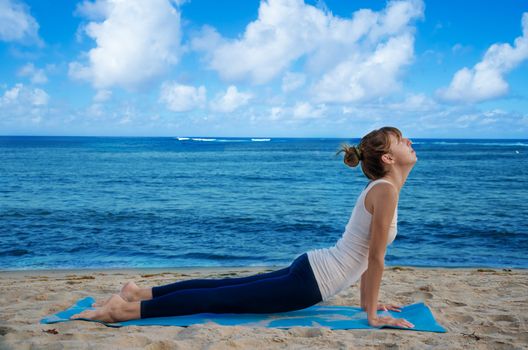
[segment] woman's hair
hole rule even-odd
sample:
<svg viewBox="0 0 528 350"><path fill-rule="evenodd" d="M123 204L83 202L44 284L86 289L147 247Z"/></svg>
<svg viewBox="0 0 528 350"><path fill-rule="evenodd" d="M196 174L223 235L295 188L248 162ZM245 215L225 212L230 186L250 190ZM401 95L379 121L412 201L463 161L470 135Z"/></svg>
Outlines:
<svg viewBox="0 0 528 350"><path fill-rule="evenodd" d="M390 149L390 134L392 134L400 141L402 137L401 131L394 127L384 127L370 132L361 139L357 146L345 144L342 144L340 150L335 154L337 155L342 152L345 152L344 163L351 167L356 167L361 160L361 167L363 172L368 178L373 180L378 179L386 175L388 171L385 167L381 159L382 155L388 153Z"/></svg>

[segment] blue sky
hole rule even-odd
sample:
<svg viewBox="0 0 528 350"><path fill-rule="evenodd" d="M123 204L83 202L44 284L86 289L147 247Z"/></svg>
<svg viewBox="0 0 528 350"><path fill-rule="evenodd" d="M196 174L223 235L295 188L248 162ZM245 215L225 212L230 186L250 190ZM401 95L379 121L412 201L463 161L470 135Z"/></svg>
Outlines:
<svg viewBox="0 0 528 350"><path fill-rule="evenodd" d="M185 136L322 137L359 137L372 129L386 125L398 126L409 137L482 138L528 138L528 2L519 0L493 1L353 1L339 0L315 1L283 0L254 1L156 0L36 1L0 0L0 135Z"/></svg>

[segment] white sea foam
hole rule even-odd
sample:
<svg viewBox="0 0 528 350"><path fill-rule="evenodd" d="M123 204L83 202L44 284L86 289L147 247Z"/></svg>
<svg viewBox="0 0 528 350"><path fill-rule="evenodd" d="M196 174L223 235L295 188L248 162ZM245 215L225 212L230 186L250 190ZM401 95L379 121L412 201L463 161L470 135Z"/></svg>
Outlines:
<svg viewBox="0 0 528 350"><path fill-rule="evenodd" d="M216 139L214 138L192 138L193 141L200 141L209 142L216 141Z"/></svg>
<svg viewBox="0 0 528 350"><path fill-rule="evenodd" d="M266 142L272 140L269 138L262 138L240 139L227 139L205 138L199 138L179 137L175 137L180 141L186 141L188 140L202 142Z"/></svg>
<svg viewBox="0 0 528 350"><path fill-rule="evenodd" d="M251 141L260 142L270 141L272 139L266 138L252 138Z"/></svg>
<svg viewBox="0 0 528 350"><path fill-rule="evenodd" d="M249 142L249 140L240 140L224 139L220 139L216 141L221 142Z"/></svg>

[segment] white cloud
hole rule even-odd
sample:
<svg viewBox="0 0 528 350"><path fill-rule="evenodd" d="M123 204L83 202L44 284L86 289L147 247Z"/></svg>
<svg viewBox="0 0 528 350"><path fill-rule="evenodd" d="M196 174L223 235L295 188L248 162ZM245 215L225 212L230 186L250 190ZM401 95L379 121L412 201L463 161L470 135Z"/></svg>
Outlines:
<svg viewBox="0 0 528 350"><path fill-rule="evenodd" d="M282 80L282 91L285 92L290 92L296 90L305 84L306 80L306 78L305 74L299 73L286 72Z"/></svg>
<svg viewBox="0 0 528 350"><path fill-rule="evenodd" d="M467 115L462 115L458 117L455 121L456 125L460 127L466 127L468 122L472 122L478 119L480 117L476 114L465 114Z"/></svg>
<svg viewBox="0 0 528 350"><path fill-rule="evenodd" d="M119 116L119 120L117 122L118 125L128 124L133 121L133 120L137 113L133 105L129 104L125 104L127 105L123 108L122 114Z"/></svg>
<svg viewBox="0 0 528 350"><path fill-rule="evenodd" d="M19 105L22 106L44 106L48 104L49 100L49 96L44 90L37 88L29 88L25 86L20 82L10 89L6 90L0 98L0 104L2 107Z"/></svg>
<svg viewBox="0 0 528 350"><path fill-rule="evenodd" d="M50 98L48 94L42 89L38 88L28 87L21 83L18 83L7 89L0 96L0 125L4 126L9 125L16 128L25 125L31 125L40 124L43 120L43 116L47 114L50 109L48 105Z"/></svg>
<svg viewBox="0 0 528 350"><path fill-rule="evenodd" d="M78 4L75 10L75 14L84 17L89 20L94 21L104 21L109 13L111 4L109 1L94 1L94 2L86 0Z"/></svg>
<svg viewBox="0 0 528 350"><path fill-rule="evenodd" d="M491 110L483 112L483 114L485 117L502 116L506 115L509 113L505 111L500 109L494 109L492 110Z"/></svg>
<svg viewBox="0 0 528 350"><path fill-rule="evenodd" d="M206 101L206 90L204 86L196 87L187 85L183 85L173 82L166 82L162 84L159 100L166 104L167 108L176 112L182 112L189 111L193 109L203 107Z"/></svg>
<svg viewBox="0 0 528 350"><path fill-rule="evenodd" d="M269 119L274 121L282 118L284 110L283 107L279 107L275 106L277 107L272 107L270 110Z"/></svg>
<svg viewBox="0 0 528 350"><path fill-rule="evenodd" d="M324 33L327 20L326 15L318 9L312 6L305 5L302 0L270 0L261 2L258 12L258 19L248 24L244 33L240 39L232 40L225 40L209 27L202 37L194 40L193 47L200 49L207 49L209 56L209 66L218 72L223 79L230 80L239 80L248 79L258 84L266 83L272 79L289 66L292 61L297 59L307 52L315 48L316 43L322 39L316 37Z"/></svg>
<svg viewBox="0 0 528 350"><path fill-rule="evenodd" d="M482 125L488 125L497 123L502 121L502 119L508 119L508 112L505 111L500 109L496 109L492 110L486 111L482 113L483 118L479 120L479 124Z"/></svg>
<svg viewBox="0 0 528 350"><path fill-rule="evenodd" d="M323 103L314 108L309 102L297 102L292 109L292 114L294 119L310 119L315 118L313 119L321 118L326 110L326 107Z"/></svg>
<svg viewBox="0 0 528 350"><path fill-rule="evenodd" d="M104 102L110 99L112 95L112 91L111 90L107 90L103 89L97 91L93 98L94 102Z"/></svg>
<svg viewBox="0 0 528 350"><path fill-rule="evenodd" d="M412 62L414 55L414 27L410 24L415 20L423 17L424 6L421 0L410 0L408 1L392 1L387 4L386 8L379 12L366 9L356 11L351 20L335 20L333 25L335 40L326 42L312 59L311 66L316 66L322 63L331 67L312 87L312 93L316 101L325 102L351 102L362 101L386 95L396 91L400 88L399 77L404 67ZM336 62L336 57L341 59Z"/></svg>
<svg viewBox="0 0 528 350"><path fill-rule="evenodd" d="M101 103L97 103L97 102L92 104L87 108L86 113L87 116L94 119L103 117L105 115L105 111L104 107Z"/></svg>
<svg viewBox="0 0 528 350"><path fill-rule="evenodd" d="M292 105L272 106L264 116L264 120L276 121L291 122L302 120L316 119L323 120L328 110L327 106L324 104L313 105L309 102L305 101L299 101Z"/></svg>
<svg viewBox="0 0 528 350"><path fill-rule="evenodd" d="M350 57L323 76L321 80L314 85L312 91L317 101L326 102L348 102L366 100L375 97L382 96L395 91L399 88L398 76L402 67L410 63L413 56L413 36L406 34L391 39L387 42L380 44L372 54L365 55L353 53Z"/></svg>
<svg viewBox="0 0 528 350"><path fill-rule="evenodd" d="M262 111L261 118L263 129L281 126L281 130L287 130L292 135L306 136L312 130L315 137L326 137L325 134L334 137L342 137L361 136L373 129L388 125L395 125L402 130L406 130L410 137L486 138L513 137L523 138L528 129L528 116L517 112L494 109L483 110L474 105L443 105L433 102L433 106L425 108L431 101L430 97L419 94L405 96L401 103L415 101L418 107L411 110L394 109L394 102L376 101L369 103L353 103L349 105L331 104L320 106L316 104L302 101L292 105L273 105ZM308 119L298 118L303 115L310 115L311 110L316 110L319 117L314 116ZM508 125L508 128L500 128L501 125ZM297 117L292 116L296 113Z"/></svg>
<svg viewBox="0 0 528 350"><path fill-rule="evenodd" d="M324 75L313 87L313 94L319 102L327 102L354 101L383 95L394 91L399 85L397 79L402 67L410 63L413 57L414 29L411 25L412 21L423 16L423 1L417 0L391 1L382 11L358 10L348 19L339 18L326 11L304 3L302 0L270 0L261 2L257 19L248 24L243 34L239 38L230 40L223 37L211 27L205 27L201 35L193 40L192 48L206 52L206 60L210 68L217 71L222 78L229 81L248 80L256 84L266 84L304 57L313 78ZM306 77L285 73L282 86L284 92L292 91L305 84Z"/></svg>
<svg viewBox="0 0 528 350"><path fill-rule="evenodd" d="M463 50L463 45L459 43L455 44L452 48L452 52L455 53L459 52Z"/></svg>
<svg viewBox="0 0 528 350"><path fill-rule="evenodd" d="M448 88L438 90L438 95L446 100L458 102L478 102L503 96L507 94L509 89L508 83L505 81L504 76L528 58L528 13L524 13L522 17L522 25L523 35L515 39L513 48L509 43L494 44L489 47L481 61L471 68L465 67L456 72Z"/></svg>
<svg viewBox="0 0 528 350"><path fill-rule="evenodd" d="M115 0L98 0L91 2L85 1L78 6L77 12L93 21L85 26L85 33L96 42L97 46L84 54L87 58L87 63L75 62L70 63L69 72L71 77L91 82L98 90L114 86L119 86L129 89L133 89L158 77L167 70L169 66L177 63L181 52L180 41L180 14L170 0L154 0L147 2L136 0L123 1Z"/></svg>
<svg viewBox="0 0 528 350"><path fill-rule="evenodd" d="M232 85L227 88L227 90L225 93L218 96L215 100L211 102L211 109L215 111L222 112L231 112L237 109L242 106L246 105L253 96L249 93L238 92L236 86Z"/></svg>
<svg viewBox="0 0 528 350"><path fill-rule="evenodd" d="M421 113L410 119L406 113L401 114L395 111L390 117L384 117L397 121L401 116L401 123L396 124L405 129L413 130L413 133L423 137L476 138L505 138L514 136L522 139L528 131L526 123L523 123L523 115L513 111L508 111L497 109L483 110L477 105L466 105L458 104L448 106L438 109ZM506 124L508 128L499 127Z"/></svg>
<svg viewBox="0 0 528 350"><path fill-rule="evenodd" d="M31 82L34 84L43 84L47 82L48 80L45 72L44 69L37 68L32 64L34 63L28 63L21 68L18 73L20 76L29 77Z"/></svg>
<svg viewBox="0 0 528 350"><path fill-rule="evenodd" d="M451 49L452 53L456 55L459 55L469 53L471 50L472 52L472 47L468 45L463 45L460 43L456 43Z"/></svg>
<svg viewBox="0 0 528 350"><path fill-rule="evenodd" d="M495 123L499 121L499 119L495 118L486 118L482 119L479 123L479 124L484 125L494 124Z"/></svg>
<svg viewBox="0 0 528 350"><path fill-rule="evenodd" d="M33 90L32 100L32 104L36 106L40 106L47 105L49 100L49 95L43 90L37 88Z"/></svg>
<svg viewBox="0 0 528 350"><path fill-rule="evenodd" d="M36 20L30 15L28 6L23 3L16 0L0 0L0 40L11 42L30 43L35 43L42 46L42 42L39 37L38 32L39 26Z"/></svg>
<svg viewBox="0 0 528 350"><path fill-rule="evenodd" d="M390 104L386 107L394 110L410 112L422 112L429 111L439 108L438 104L434 100L422 93L416 94L408 94L403 101Z"/></svg>

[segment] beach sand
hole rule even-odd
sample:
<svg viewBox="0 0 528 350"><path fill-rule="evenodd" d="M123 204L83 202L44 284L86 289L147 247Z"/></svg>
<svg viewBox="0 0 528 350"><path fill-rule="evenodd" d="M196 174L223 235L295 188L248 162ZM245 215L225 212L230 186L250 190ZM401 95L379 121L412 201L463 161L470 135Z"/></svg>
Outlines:
<svg viewBox="0 0 528 350"><path fill-rule="evenodd" d="M0 273L0 349L259 349L503 349L527 349L528 343L528 270L520 269L386 267L380 293L380 302L393 303L404 305L423 301L429 306L438 322L447 329L448 333L434 333L385 329L379 330L330 330L326 328L302 327L283 329L217 326L213 324L195 325L187 327L136 327L110 328L98 323L76 321L47 325L38 324L41 318L67 308L80 298L93 295L97 300L119 291L123 283L133 280L141 287L165 284L189 278L219 278L243 276L278 269L276 268L202 268L172 269L4 271ZM359 306L359 285L355 284L322 304Z"/></svg>

